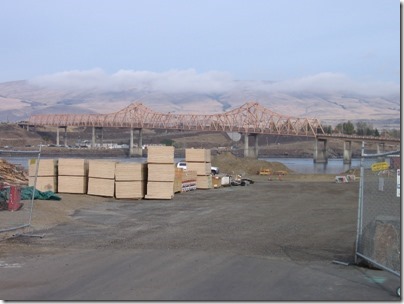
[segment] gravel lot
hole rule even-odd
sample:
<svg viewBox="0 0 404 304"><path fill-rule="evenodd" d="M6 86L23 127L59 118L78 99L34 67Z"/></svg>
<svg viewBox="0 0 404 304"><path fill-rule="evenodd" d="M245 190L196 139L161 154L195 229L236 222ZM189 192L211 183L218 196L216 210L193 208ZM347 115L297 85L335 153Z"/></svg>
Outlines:
<svg viewBox="0 0 404 304"><path fill-rule="evenodd" d="M16 237L1 242L0 255L2 260L38 263L37 270L53 260L54 265L74 264L67 255L83 254L89 251L94 259L89 259L97 264L98 254L113 252L119 255L129 252L140 254L159 252L154 258L156 262L164 256L171 256L172 269L165 265L148 271L159 277L166 272L179 274L171 280L181 280L180 268L175 268L173 252L184 261L197 255L208 264L226 257L240 257L248 266L247 258L269 259L290 265L328 265L334 260L352 262L354 257L359 182L337 185L331 176L290 176L278 180L269 181L265 176L254 176L255 184L243 187L223 187L219 189L201 190L178 194L171 200L117 200L93 196L60 194L62 201L35 201L32 230L36 234L44 234L44 238L30 237ZM232 296L225 292L202 291L189 295L190 287L181 293L157 292L158 286L150 290L145 289L151 282L141 282L142 289L138 286L137 293L117 293L117 286L110 296L92 293L88 290L79 293L72 284L68 291L57 293L57 285L50 291L46 289L28 289L14 297L10 285L0 293L2 299L36 300L55 299L63 300L74 299L184 299L191 300L246 299L277 300L282 299L341 300L371 300L375 299L388 300L394 299L394 290L379 290L382 294L363 293L363 298L343 293L313 294L272 294L262 287L262 295L257 289L253 295L254 288L242 295L232 292ZM182 279L186 278L191 269L183 269ZM99 273L89 274L87 269L86 275L94 279ZM370 290L376 286L370 284L361 286ZM84 269L77 265L76 277ZM399 279L389 278L389 282L397 284ZM8 274L17 281L18 274ZM160 282L163 286L170 287L168 283ZM111 270L111 275L120 276ZM91 263L87 256L86 263ZM52 278L53 272L47 275Z"/></svg>

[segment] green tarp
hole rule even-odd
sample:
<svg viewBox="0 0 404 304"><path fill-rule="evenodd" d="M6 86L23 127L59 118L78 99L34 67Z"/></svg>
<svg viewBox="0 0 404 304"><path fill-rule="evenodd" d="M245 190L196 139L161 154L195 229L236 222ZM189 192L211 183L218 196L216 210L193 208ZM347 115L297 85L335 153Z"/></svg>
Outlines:
<svg viewBox="0 0 404 304"><path fill-rule="evenodd" d="M34 195L34 199L43 200L61 200L61 198L51 191L47 191L43 192L36 189L35 190ZM21 189L21 200L31 200L34 188L32 186L30 187L26 187Z"/></svg>

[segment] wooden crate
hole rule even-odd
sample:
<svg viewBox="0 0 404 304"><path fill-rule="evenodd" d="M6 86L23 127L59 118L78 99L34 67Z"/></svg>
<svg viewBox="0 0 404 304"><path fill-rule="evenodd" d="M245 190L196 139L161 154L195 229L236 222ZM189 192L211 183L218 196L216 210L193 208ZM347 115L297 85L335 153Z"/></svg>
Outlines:
<svg viewBox="0 0 404 304"><path fill-rule="evenodd" d="M184 170L182 173L182 180L183 182L190 181L196 181L197 177L197 173L196 171L188 170Z"/></svg>
<svg viewBox="0 0 404 304"><path fill-rule="evenodd" d="M182 191L182 182L183 174L185 171L181 168L175 168L174 188L174 193L177 193Z"/></svg>
<svg viewBox="0 0 404 304"><path fill-rule="evenodd" d="M87 192L87 176L63 176L59 175L58 178L58 192L61 193L69 193L86 194Z"/></svg>
<svg viewBox="0 0 404 304"><path fill-rule="evenodd" d="M211 163L209 162L187 162L187 170L194 171L198 172L197 173L197 175L209 175L211 172Z"/></svg>
<svg viewBox="0 0 404 304"><path fill-rule="evenodd" d="M144 198L146 191L146 182L144 181L115 181L115 197L119 199L140 199Z"/></svg>
<svg viewBox="0 0 404 304"><path fill-rule="evenodd" d="M175 175L175 169L174 164L160 164L150 163L147 165L148 169L148 181L174 181Z"/></svg>
<svg viewBox="0 0 404 304"><path fill-rule="evenodd" d="M216 176L212 176L212 187L215 188L220 188L222 186L221 182L221 178Z"/></svg>
<svg viewBox="0 0 404 304"><path fill-rule="evenodd" d="M88 161L84 159L63 158L59 158L58 161L58 175L67 176L87 176L88 174Z"/></svg>
<svg viewBox="0 0 404 304"><path fill-rule="evenodd" d="M212 187L212 179L210 175L204 176L197 175L196 185L197 189L211 189Z"/></svg>
<svg viewBox="0 0 404 304"><path fill-rule="evenodd" d="M114 196L115 184L115 180L113 179L109 179L97 178L89 177L88 180L88 187L87 194L99 196L112 197Z"/></svg>
<svg viewBox="0 0 404 304"><path fill-rule="evenodd" d="M116 163L115 161L101 160L89 160L89 169L88 176L94 178L96 178L115 179L115 171Z"/></svg>
<svg viewBox="0 0 404 304"><path fill-rule="evenodd" d="M39 161L38 172L37 176L57 176L57 160L55 159L40 159ZM37 159L32 159L28 160L28 166L29 176L35 176L36 172L36 167Z"/></svg>
<svg viewBox="0 0 404 304"><path fill-rule="evenodd" d="M51 191L56 193L57 191L57 180L56 176L38 176L36 181L36 185L35 188L40 191L42 192ZM29 176L29 186L34 186L34 183L35 177L31 176L30 178Z"/></svg>
<svg viewBox="0 0 404 304"><path fill-rule="evenodd" d="M118 162L117 164L116 162L115 173L115 180L118 181L142 181L146 180L147 176L147 166L145 163L123 162Z"/></svg>
<svg viewBox="0 0 404 304"><path fill-rule="evenodd" d="M147 149L147 162L150 163L170 163L174 164L174 147L172 146L148 146Z"/></svg>
<svg viewBox="0 0 404 304"><path fill-rule="evenodd" d="M148 181L147 186L147 192L145 196L146 199L172 199L174 195L174 182L164 182Z"/></svg>
<svg viewBox="0 0 404 304"><path fill-rule="evenodd" d="M186 148L185 153L186 162L211 162L211 150L209 149L187 149Z"/></svg>

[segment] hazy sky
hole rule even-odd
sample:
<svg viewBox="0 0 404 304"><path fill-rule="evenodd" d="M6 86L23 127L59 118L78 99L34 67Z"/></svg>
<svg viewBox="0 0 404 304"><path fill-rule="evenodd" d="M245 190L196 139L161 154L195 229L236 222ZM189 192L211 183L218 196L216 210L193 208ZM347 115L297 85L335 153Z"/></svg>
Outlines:
<svg viewBox="0 0 404 304"><path fill-rule="evenodd" d="M214 83L216 79L288 81L334 75L347 81L364 84L369 83L385 84L397 88L400 82L400 2L396 0L225 0L0 0L0 82L28 79L63 79L63 75L79 83L94 74L111 79L118 75L142 76L173 76L187 78L197 82L207 78Z"/></svg>

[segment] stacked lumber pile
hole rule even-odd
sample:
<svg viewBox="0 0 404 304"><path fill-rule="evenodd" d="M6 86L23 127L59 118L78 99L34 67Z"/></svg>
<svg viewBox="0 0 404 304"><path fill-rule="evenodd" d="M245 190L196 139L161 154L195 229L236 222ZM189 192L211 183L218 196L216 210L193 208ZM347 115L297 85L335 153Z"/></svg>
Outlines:
<svg viewBox="0 0 404 304"><path fill-rule="evenodd" d="M115 197L123 199L140 199L144 198L146 191L147 169L147 165L144 163L139 163L117 162L115 170Z"/></svg>
<svg viewBox="0 0 404 304"><path fill-rule="evenodd" d="M35 188L38 190L43 192L48 191L57 192L57 159L40 159L39 162ZM37 166L37 159L30 159L28 162L29 186L34 186Z"/></svg>
<svg viewBox="0 0 404 304"><path fill-rule="evenodd" d="M195 171L185 170L181 168L176 168L175 170L174 191L175 193L182 192L186 192L196 190L196 188L197 172Z"/></svg>
<svg viewBox="0 0 404 304"><path fill-rule="evenodd" d="M87 194L99 196L114 197L115 183L115 171L116 163L115 161L97 160L89 160L88 183L88 187Z"/></svg>
<svg viewBox="0 0 404 304"><path fill-rule="evenodd" d="M172 199L174 195L174 181L175 177L174 154L174 147L170 146L149 146L147 150L148 157L147 162L148 175L147 180L147 188L145 198L148 199Z"/></svg>
<svg viewBox="0 0 404 304"><path fill-rule="evenodd" d="M211 166L211 153L210 149L186 149L185 154L187 166L187 170L196 171L197 173L196 185L197 189L212 189Z"/></svg>
<svg viewBox="0 0 404 304"><path fill-rule="evenodd" d="M59 158L58 163L58 193L70 193L83 194L87 193L88 164L88 162L84 159L79 159Z"/></svg>

